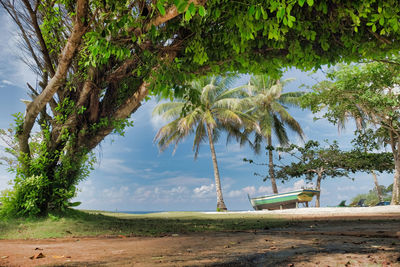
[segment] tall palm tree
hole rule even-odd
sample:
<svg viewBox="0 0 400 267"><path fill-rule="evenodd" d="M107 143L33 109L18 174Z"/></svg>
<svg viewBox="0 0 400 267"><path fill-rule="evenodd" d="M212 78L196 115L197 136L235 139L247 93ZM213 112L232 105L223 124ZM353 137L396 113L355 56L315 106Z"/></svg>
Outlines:
<svg viewBox="0 0 400 267"><path fill-rule="evenodd" d="M273 132L281 145L287 145L289 140L285 126L287 126L296 133L303 139L304 135L303 131L299 123L291 116L287 110L287 106L298 106L302 92L295 92L283 93L283 86L294 79L287 79L283 81L274 79L269 76L264 74L251 77L247 89L247 93L248 97L243 101L249 108L248 113L258 121L260 132L256 132L253 146L252 147L256 153L259 153L262 141L266 141L267 145L268 155L269 177L271 182L273 193L278 194L275 176L273 158L272 134Z"/></svg>
<svg viewBox="0 0 400 267"><path fill-rule="evenodd" d="M172 143L175 143L175 149L180 141L187 136L194 133L193 149L195 153L194 157L197 158L200 144L207 139L210 147L214 171L215 182L217 198L217 210L222 211L226 210L226 206L224 202L221 187L220 177L215 150L214 144L217 140L222 130L250 128L255 127L256 123L251 117L238 109L240 101L240 95L243 95L243 87L228 89L233 79L217 77L207 77L194 81L189 84L190 89L196 91L200 97L198 103L186 103L183 99L168 103L164 103L157 105L152 114L157 115L170 122L161 128L158 132L155 138L158 143L160 150L163 150Z"/></svg>

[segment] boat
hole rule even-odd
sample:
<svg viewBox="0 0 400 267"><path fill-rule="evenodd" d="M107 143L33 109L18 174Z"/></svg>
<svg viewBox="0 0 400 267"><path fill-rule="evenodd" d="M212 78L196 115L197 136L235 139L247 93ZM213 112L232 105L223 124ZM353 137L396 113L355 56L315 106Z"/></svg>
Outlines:
<svg viewBox="0 0 400 267"><path fill-rule="evenodd" d="M255 210L265 210L263 209L271 210L282 209L297 208L299 205L299 203L304 203L307 208L308 206L308 202L312 200L314 196L319 194L320 190L310 189L300 189L292 191L283 193L252 198L248 195L249 200L251 204Z"/></svg>

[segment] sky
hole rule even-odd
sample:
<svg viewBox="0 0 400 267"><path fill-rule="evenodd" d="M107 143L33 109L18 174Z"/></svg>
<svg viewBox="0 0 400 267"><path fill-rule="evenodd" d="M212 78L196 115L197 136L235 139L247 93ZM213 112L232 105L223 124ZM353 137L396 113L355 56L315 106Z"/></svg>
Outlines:
<svg viewBox="0 0 400 267"><path fill-rule="evenodd" d="M165 122L150 115L157 104L155 100L150 100L131 116L135 126L128 129L124 137L114 135L107 137L95 151L97 162L94 170L89 177L78 185L79 191L74 201L81 201L79 208L114 211L211 211L216 209L216 194L210 150L208 144L202 144L197 160L194 160L192 148L193 136L186 138L173 154L173 147L161 153L154 141L154 137L158 130ZM266 161L265 153L256 156L247 146L241 147L235 143L226 144L226 139L222 138L215 144L221 179L222 189L225 202L229 210L252 210L247 194L253 197L273 193L269 181L263 182L261 177L252 175L255 172L267 174L267 168L253 165L243 162L243 158L251 158L260 163ZM26 81L35 86L36 78L18 57L16 30L4 12L0 12L0 129L8 128L13 121L12 114L19 112L23 113L26 107L19 99L28 99ZM315 116L310 111L290 108L289 111L301 125L306 135L306 140L317 140L321 142L327 138L330 142L337 140L343 149L351 149L350 141L354 138L354 125L350 122L345 129L339 132L337 127L322 119L314 121ZM349 201L358 194L367 192L374 187L373 180L370 174L357 173L353 175L354 181L348 178L328 178L322 181L321 192L321 206L334 206L343 200ZM286 87L285 91L305 90L304 85L310 86L324 79L324 72L307 73L294 69L289 69L282 78L293 78L297 79ZM284 183L278 182L278 191L283 192L310 186L304 179L294 179ZM0 165L0 191L10 187L9 182L13 177L13 173L8 173L5 167ZM393 182L392 174L380 174L379 183L386 186ZM296 144L302 144L300 139L291 133L290 140ZM236 84L244 84L249 76L242 76ZM0 156L5 145L0 142Z"/></svg>

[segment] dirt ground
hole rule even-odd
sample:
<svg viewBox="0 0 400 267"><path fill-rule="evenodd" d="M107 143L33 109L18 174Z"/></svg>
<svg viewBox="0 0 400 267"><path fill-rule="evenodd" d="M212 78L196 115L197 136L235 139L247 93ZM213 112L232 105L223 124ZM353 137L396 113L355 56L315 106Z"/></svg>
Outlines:
<svg viewBox="0 0 400 267"><path fill-rule="evenodd" d="M383 217L382 216L310 217L302 223L294 223L283 228L265 229L258 231L236 232L225 232L167 236L163 237L120 237L74 238L37 240L0 240L0 266L400 266L400 214ZM35 255L40 257L30 259Z"/></svg>

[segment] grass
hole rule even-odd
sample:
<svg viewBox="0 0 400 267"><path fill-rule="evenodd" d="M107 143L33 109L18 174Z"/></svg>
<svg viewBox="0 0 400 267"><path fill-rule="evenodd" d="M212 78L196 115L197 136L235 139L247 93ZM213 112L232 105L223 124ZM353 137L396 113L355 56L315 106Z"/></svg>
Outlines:
<svg viewBox="0 0 400 267"><path fill-rule="evenodd" d="M243 231L265 229L275 227L284 226L290 223L290 221L263 214L232 214L226 213L212 214L208 214L197 212L173 212L138 215L97 211L84 211L72 210L63 216L51 215L45 218L24 218L0 219L0 239L30 239L71 237L120 235L127 236L159 236L199 232L228 231Z"/></svg>

